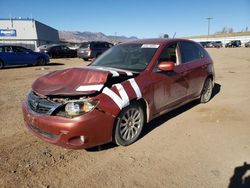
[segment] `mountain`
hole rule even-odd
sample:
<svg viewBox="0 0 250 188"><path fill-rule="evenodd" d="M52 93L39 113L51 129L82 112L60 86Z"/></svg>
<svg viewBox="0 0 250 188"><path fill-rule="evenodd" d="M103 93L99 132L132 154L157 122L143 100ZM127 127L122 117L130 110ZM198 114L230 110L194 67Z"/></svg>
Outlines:
<svg viewBox="0 0 250 188"><path fill-rule="evenodd" d="M84 31L86 32L72 31L59 31L59 37L61 41L74 42L78 43L86 41L106 41L115 43L116 42L124 42L126 41L138 39L137 37L131 36L133 37L119 36L109 36L104 34L100 32L90 32Z"/></svg>

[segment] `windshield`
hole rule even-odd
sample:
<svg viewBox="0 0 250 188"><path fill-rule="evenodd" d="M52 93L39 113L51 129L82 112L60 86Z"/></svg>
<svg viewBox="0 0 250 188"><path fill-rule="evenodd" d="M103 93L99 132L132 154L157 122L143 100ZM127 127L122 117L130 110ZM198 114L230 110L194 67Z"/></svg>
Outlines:
<svg viewBox="0 0 250 188"><path fill-rule="evenodd" d="M115 46L111 48L102 55L94 62L90 65L93 66L111 67L113 68L124 69L139 72L143 71L148 65L153 57L159 46L160 45L150 44L123 44L121 45Z"/></svg>

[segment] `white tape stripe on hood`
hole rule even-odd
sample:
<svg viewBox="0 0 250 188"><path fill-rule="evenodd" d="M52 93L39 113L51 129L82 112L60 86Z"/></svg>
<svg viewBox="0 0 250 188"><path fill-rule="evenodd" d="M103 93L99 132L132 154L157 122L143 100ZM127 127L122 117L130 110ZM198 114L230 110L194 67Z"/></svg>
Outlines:
<svg viewBox="0 0 250 188"><path fill-rule="evenodd" d="M125 72L128 76L132 76L134 74L132 72L126 71Z"/></svg>
<svg viewBox="0 0 250 188"><path fill-rule="evenodd" d="M107 67L107 70L111 70L114 71L112 70L119 72L125 73L128 75L126 76L131 76L134 74L132 72L120 69L109 67Z"/></svg>
<svg viewBox="0 0 250 188"><path fill-rule="evenodd" d="M119 75L120 74L116 71L110 70L108 70L111 74L112 72L113 77L118 77Z"/></svg>
<svg viewBox="0 0 250 188"><path fill-rule="evenodd" d="M140 89L134 78L132 78L127 81L129 81L137 96L137 99L140 99L142 96Z"/></svg>
<svg viewBox="0 0 250 188"><path fill-rule="evenodd" d="M117 71L111 70L107 68L101 67L96 67L92 66L91 68L98 69L98 70L102 70L110 72L113 76L114 77L118 77L119 75L119 73Z"/></svg>
<svg viewBox="0 0 250 188"><path fill-rule="evenodd" d="M102 84L97 84L95 85L88 85L80 86L75 90L78 91L100 91L102 89L104 85Z"/></svg>
<svg viewBox="0 0 250 188"><path fill-rule="evenodd" d="M118 77L119 75L118 71L119 72L126 73L128 77L129 76L133 76L133 73L129 71L121 70L123 69L118 69L110 67L100 67L90 66L90 68L102 70L110 72L113 76L114 77Z"/></svg>

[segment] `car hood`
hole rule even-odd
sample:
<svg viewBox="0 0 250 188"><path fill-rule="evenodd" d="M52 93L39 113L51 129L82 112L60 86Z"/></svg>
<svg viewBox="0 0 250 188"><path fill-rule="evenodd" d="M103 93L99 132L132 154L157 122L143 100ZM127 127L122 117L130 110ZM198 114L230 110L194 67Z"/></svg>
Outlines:
<svg viewBox="0 0 250 188"><path fill-rule="evenodd" d="M44 96L71 96L88 95L93 94L101 90L104 85L107 81L109 73L108 71L91 69L89 68L70 68L67 69L56 71L49 73L39 78L33 82L32 86L32 90L37 93Z"/></svg>

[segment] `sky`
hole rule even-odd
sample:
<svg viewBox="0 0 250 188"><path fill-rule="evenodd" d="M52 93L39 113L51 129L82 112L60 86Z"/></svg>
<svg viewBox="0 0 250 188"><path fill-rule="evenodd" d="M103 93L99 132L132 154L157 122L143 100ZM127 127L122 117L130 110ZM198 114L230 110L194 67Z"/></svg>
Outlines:
<svg viewBox="0 0 250 188"><path fill-rule="evenodd" d="M20 18L33 18L60 31L80 31L101 32L107 35L131 36L135 36L139 38L151 38L158 37L162 34L167 34L171 37L176 33L175 37L180 37L200 35L206 35L208 32L208 21L206 18L211 17L210 28L210 34L221 31L223 27L231 27L236 31L240 31L247 26L250 31L250 0L149 0L81 0L60 0L44 0L40 1L32 0L0 0L0 18Z"/></svg>

